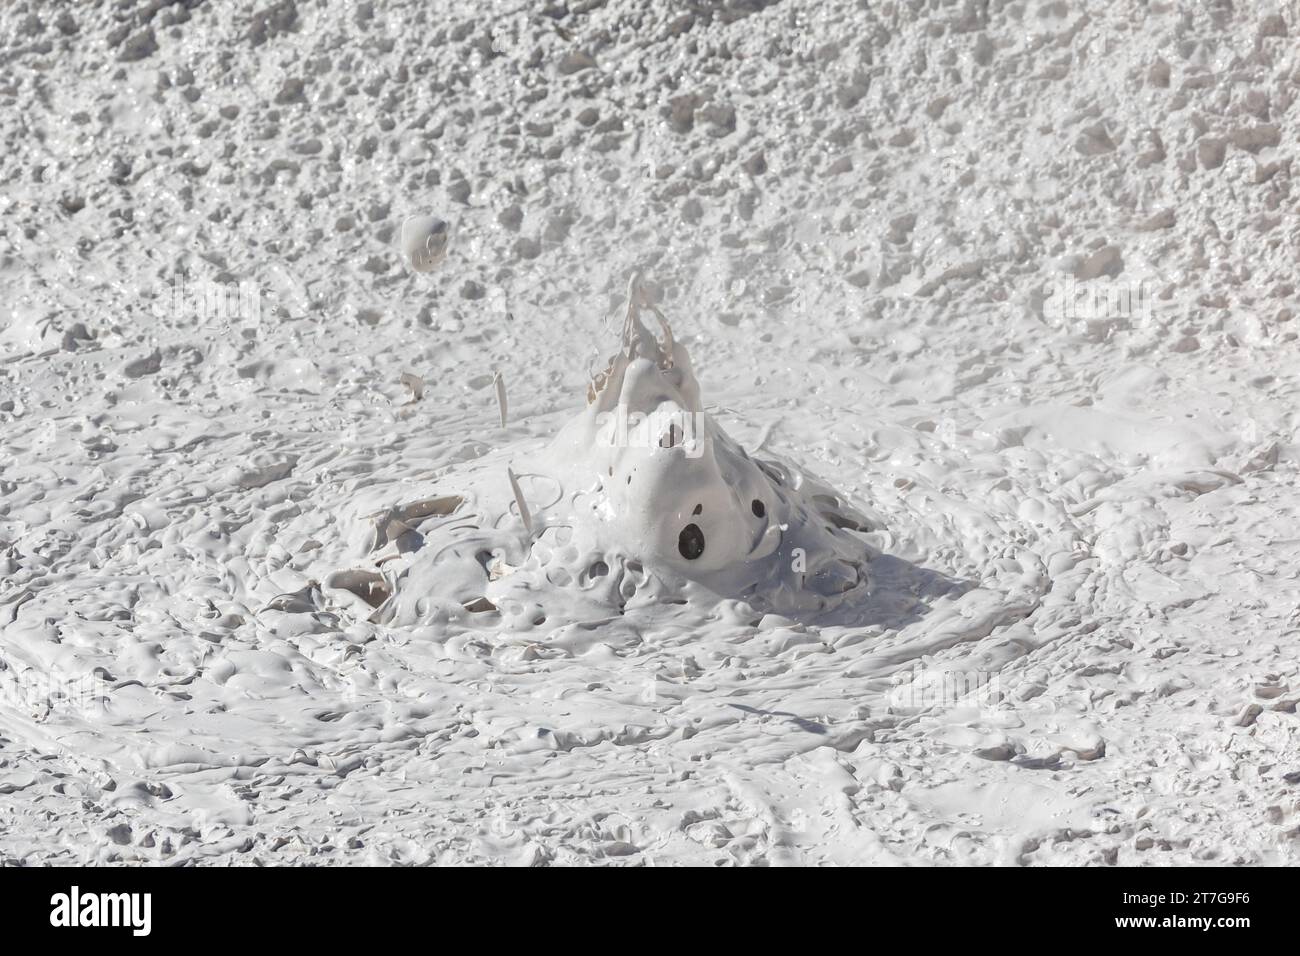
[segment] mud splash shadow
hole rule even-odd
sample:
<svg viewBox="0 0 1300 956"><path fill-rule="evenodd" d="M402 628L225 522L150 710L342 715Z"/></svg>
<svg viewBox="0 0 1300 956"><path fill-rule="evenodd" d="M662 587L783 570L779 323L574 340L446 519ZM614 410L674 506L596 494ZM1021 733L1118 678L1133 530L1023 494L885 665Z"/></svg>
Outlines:
<svg viewBox="0 0 1300 956"><path fill-rule="evenodd" d="M881 553L872 558L866 566L867 583L832 608L784 614L800 624L821 627L876 627L897 631L917 622L929 613L934 602L942 598L956 599L977 586L977 582L953 577L892 555Z"/></svg>

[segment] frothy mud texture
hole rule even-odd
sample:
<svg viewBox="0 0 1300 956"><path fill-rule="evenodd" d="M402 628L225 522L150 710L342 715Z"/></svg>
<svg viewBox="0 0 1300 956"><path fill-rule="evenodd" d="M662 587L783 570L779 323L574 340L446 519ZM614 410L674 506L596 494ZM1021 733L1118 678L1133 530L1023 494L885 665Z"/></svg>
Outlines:
<svg viewBox="0 0 1300 956"><path fill-rule="evenodd" d="M0 311L0 862L1228 864L1297 862L1300 668L1294 154L1300 22L1259 5L795 3L581 2L535 10L467 3L236 3L3 5Z"/></svg>

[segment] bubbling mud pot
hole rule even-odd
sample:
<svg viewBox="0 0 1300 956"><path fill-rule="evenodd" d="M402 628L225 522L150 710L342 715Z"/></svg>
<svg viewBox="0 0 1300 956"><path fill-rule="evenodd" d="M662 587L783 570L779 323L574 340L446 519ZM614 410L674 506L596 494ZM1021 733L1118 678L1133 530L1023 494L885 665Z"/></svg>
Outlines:
<svg viewBox="0 0 1300 956"><path fill-rule="evenodd" d="M387 624L415 624L439 618L439 601L452 600L514 630L531 631L545 624L550 633L582 616L565 593L571 587L584 592L583 601L597 601L602 615L621 614L638 592L709 607L726 598L742 601L756 613L775 612L816 621L834 612L845 622L870 614L869 566L875 555L865 536L873 522L828 489L786 465L754 460L705 413L689 356L660 312L647 302L638 275L630 283L620 350L589 387L587 408L540 451L521 449L507 483L480 473L450 477L428 498L387 508L378 515L364 565L325 576L327 585L343 588L369 606L383 596L372 620ZM647 307L658 316L665 337L660 343L640 321ZM478 488L471 508L465 508L471 488Z"/></svg>

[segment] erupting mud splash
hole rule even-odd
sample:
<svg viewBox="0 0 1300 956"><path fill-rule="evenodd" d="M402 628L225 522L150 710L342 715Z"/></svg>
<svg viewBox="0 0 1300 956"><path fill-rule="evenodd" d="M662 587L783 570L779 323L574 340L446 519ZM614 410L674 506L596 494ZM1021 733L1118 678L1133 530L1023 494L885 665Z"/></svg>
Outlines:
<svg viewBox="0 0 1300 956"><path fill-rule="evenodd" d="M809 617L868 597L871 549L857 533L870 529L871 520L792 466L753 459L703 409L699 385L686 350L635 275L630 282L620 348L588 388L586 408L563 428L549 446L509 470L506 481L477 475L428 499L403 505L379 517L369 567L334 574L326 582L378 606L373 619L385 623L425 623L438 619L439 598L453 597L469 611L496 611L513 630L557 623L575 609L573 600L620 614L629 602L740 599L756 611ZM641 320L647 310L657 317L663 336L659 341Z"/></svg>

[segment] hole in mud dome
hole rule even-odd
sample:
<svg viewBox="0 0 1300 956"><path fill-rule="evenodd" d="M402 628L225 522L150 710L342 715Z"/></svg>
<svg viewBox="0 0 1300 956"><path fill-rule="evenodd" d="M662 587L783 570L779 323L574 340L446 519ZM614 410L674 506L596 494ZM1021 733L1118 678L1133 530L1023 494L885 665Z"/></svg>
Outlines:
<svg viewBox="0 0 1300 956"><path fill-rule="evenodd" d="M753 499L751 506L751 510L755 516L761 518L765 516L766 511L764 503L758 499Z"/></svg>
<svg viewBox="0 0 1300 956"><path fill-rule="evenodd" d="M539 626L544 625L547 619L544 615L541 615L535 618L534 618L532 622L533 626Z"/></svg>
<svg viewBox="0 0 1300 956"><path fill-rule="evenodd" d="M608 565L603 561L598 560L591 565L588 572L590 578L602 577L608 574L609 570Z"/></svg>
<svg viewBox="0 0 1300 956"><path fill-rule="evenodd" d="M466 611L473 613L480 613L497 610L496 606L485 597L479 597L463 605Z"/></svg>
<svg viewBox="0 0 1300 956"><path fill-rule="evenodd" d="M701 504L697 504L694 509L692 513L694 515L700 515L703 509Z"/></svg>
<svg viewBox="0 0 1300 956"><path fill-rule="evenodd" d="M678 544L680 553L688 560L694 560L698 558L704 553L705 545L704 535L698 525L692 523L684 527L680 533Z"/></svg>

